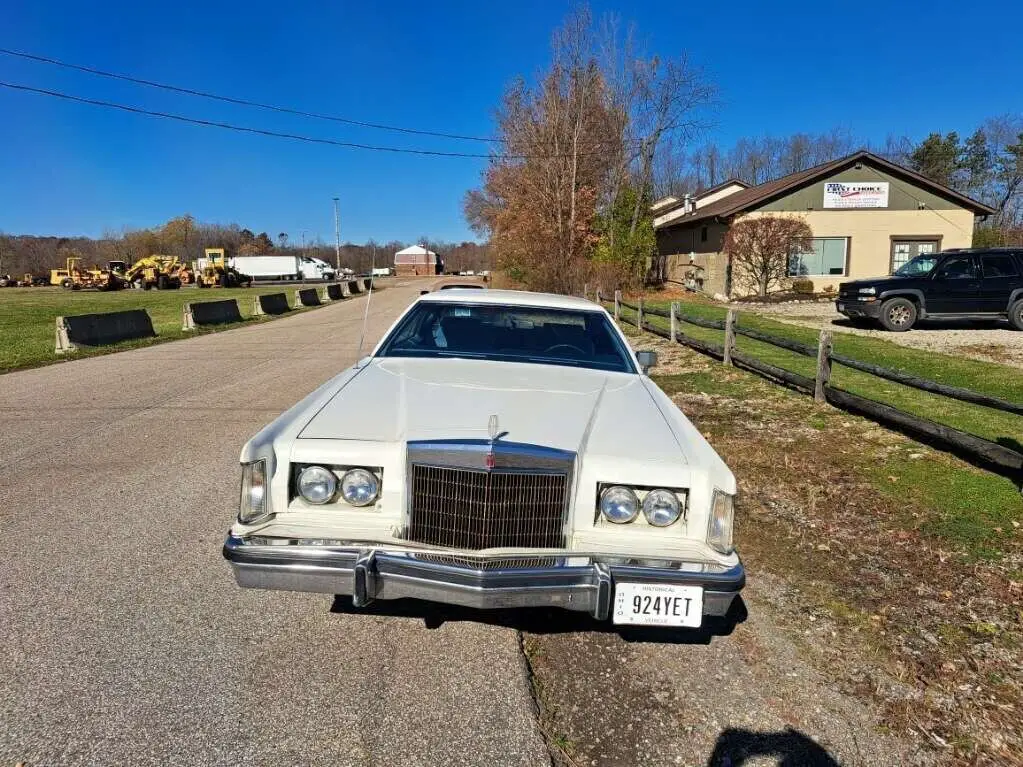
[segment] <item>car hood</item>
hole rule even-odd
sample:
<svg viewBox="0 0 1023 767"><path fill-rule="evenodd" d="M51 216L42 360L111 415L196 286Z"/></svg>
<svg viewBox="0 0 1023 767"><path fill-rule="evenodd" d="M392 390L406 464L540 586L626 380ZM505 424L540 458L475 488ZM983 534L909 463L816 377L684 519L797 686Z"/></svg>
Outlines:
<svg viewBox="0 0 1023 767"><path fill-rule="evenodd" d="M863 279L839 283L839 292L854 292L860 288L873 287L881 289L897 284L902 285L918 278L895 275Z"/></svg>
<svg viewBox="0 0 1023 767"><path fill-rule="evenodd" d="M679 463L687 458L677 439L638 375L598 371L561 366L460 359L375 358L353 377L303 428L298 438L387 442L444 439L487 439L490 417L496 414L503 441L549 446L589 455L627 455L630 459Z"/></svg>

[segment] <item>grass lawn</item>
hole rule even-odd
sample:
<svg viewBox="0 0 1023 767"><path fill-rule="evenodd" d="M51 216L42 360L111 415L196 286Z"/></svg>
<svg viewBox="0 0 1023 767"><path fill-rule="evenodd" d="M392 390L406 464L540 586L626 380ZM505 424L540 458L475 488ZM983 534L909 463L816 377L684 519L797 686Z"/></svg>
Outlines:
<svg viewBox="0 0 1023 767"><path fill-rule="evenodd" d="M847 333L833 332L833 345L836 353L946 384L966 388L1016 402L1023 401L1023 373L1017 368L910 348L886 341ZM975 405L960 402L891 382L835 364L832 373L832 385L906 411L1018 449L1023 441L1023 417ZM813 378L816 368L815 359L738 335L737 348L744 353L777 366ZM796 326L740 311L739 325L815 346L819 335L815 330ZM681 313L706 319L723 320L727 312L721 306L682 301ZM723 345L724 332L682 322L678 328L684 333L698 339ZM647 315L649 322L667 329L670 325L668 319ZM668 310L670 302L651 301L646 305ZM634 320L634 312L623 308L626 317Z"/></svg>
<svg viewBox="0 0 1023 767"><path fill-rule="evenodd" d="M948 764L1017 764L1023 745L1018 713L1023 703L1023 498L1012 482L857 417L683 347L625 325L632 347L655 349L662 357L653 377L726 461L738 480L737 547L747 566L752 589L770 573L794 588L758 591L791 625L820 667L850 689L878 700L888 729L925 739Z"/></svg>
<svg viewBox="0 0 1023 767"><path fill-rule="evenodd" d="M241 314L245 321L264 321L261 317L250 320L254 295L285 292L293 307L295 286L266 286L248 289L206 289L186 288L162 291L124 290L115 292L69 291L59 288L0 289L0 373L22 368L142 346L163 341L184 338L200 333L236 327L239 323L215 326L197 331L182 331L183 307L185 303L237 298ZM158 337L81 350L58 357L55 352L55 317L127 310L143 308L148 311Z"/></svg>

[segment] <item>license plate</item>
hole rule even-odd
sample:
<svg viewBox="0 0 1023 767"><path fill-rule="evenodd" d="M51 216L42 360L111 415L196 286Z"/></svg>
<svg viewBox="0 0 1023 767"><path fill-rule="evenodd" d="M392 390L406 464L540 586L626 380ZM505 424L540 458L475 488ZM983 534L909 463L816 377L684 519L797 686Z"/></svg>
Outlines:
<svg viewBox="0 0 1023 767"><path fill-rule="evenodd" d="M844 311L845 307L843 303L838 303L837 306L837 310L840 312Z"/></svg>
<svg viewBox="0 0 1023 767"><path fill-rule="evenodd" d="M612 619L615 624L682 627L699 627L702 621L703 591L702 587L633 583L615 583L615 601Z"/></svg>

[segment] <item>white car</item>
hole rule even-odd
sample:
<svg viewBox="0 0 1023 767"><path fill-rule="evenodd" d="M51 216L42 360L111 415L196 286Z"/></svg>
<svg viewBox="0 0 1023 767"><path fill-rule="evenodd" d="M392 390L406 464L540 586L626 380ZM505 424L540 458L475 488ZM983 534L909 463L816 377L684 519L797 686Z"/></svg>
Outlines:
<svg viewBox="0 0 1023 767"><path fill-rule="evenodd" d="M355 607L379 600L409 597L480 608L558 606L622 624L698 627L707 615L724 615L745 583L744 569L732 545L734 476L704 438L645 373L656 360L652 351L635 354L604 308L579 298L512 291L451 290L422 294L395 323L371 355L335 377L259 432L243 447L240 511L223 548L240 586L351 595Z"/></svg>

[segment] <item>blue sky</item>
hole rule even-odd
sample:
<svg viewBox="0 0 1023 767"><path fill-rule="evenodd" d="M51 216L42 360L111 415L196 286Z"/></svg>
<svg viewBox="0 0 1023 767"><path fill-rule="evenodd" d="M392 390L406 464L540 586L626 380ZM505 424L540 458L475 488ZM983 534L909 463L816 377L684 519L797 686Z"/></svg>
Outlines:
<svg viewBox="0 0 1023 767"><path fill-rule="evenodd" d="M566 0L374 2L265 2L88 3L54 0L44 3L8 3L0 30L0 46L174 84L369 121L474 135L492 133L492 110L512 77L534 75L548 60L550 35L573 5ZM479 180L482 160L417 157L308 145L125 114L0 88L0 232L96 236L125 227L153 226L185 211L204 221L234 222L258 230L333 241L332 196L341 197L343 240L462 239L472 237L461 216L462 195ZM635 22L648 51L670 58L685 50L719 87L722 101L709 137L725 146L739 136L823 131L839 125L871 141L891 133L920 137L933 130L970 132L983 118L1023 108L1018 31L1023 20L1023 4L1006 0L977 9L954 2L896 2L883 7L863 3L787 2L682 3L674 2L591 2L595 17L609 10ZM0 80L192 116L346 141L475 152L486 145L409 136L297 118L197 99L0 56Z"/></svg>

